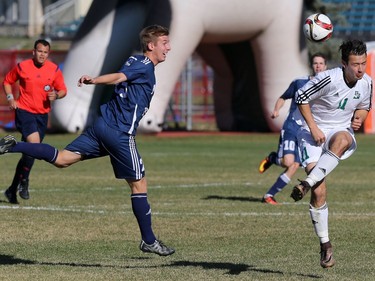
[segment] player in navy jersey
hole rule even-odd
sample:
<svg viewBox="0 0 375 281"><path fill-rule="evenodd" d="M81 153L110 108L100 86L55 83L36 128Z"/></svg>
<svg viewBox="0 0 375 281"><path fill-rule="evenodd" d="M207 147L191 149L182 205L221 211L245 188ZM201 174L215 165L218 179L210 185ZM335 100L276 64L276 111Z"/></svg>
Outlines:
<svg viewBox="0 0 375 281"><path fill-rule="evenodd" d="M270 118L277 118L279 115L279 111L285 103L285 100L291 99L291 102L288 115L281 130L279 139L278 152L272 152L259 164L259 172L263 173L273 164L280 166L285 168L284 172L280 174L274 184L269 189L263 197L261 202L269 204L276 205L278 204L274 197L279 192L289 183L292 177L297 171L300 166L299 152L297 140L297 133L300 127L293 118L293 114L297 107L294 99L296 91L309 81L314 76L308 76L294 80L283 94L277 100L273 111ZM310 63L313 75L315 75L320 72L326 70L327 66L325 55L317 53L311 56Z"/></svg>
<svg viewBox="0 0 375 281"><path fill-rule="evenodd" d="M142 239L139 247L141 251L165 256L173 254L175 250L167 246L155 237L151 225L151 209L147 199L147 184L145 176L145 170L142 159L136 147L135 137L139 121L147 111L154 93L155 85L155 78L154 69L157 64L163 62L170 50L169 33L168 29L158 25L153 25L143 29L140 34L140 38L143 54L130 56L118 72L103 75L93 78L84 74L78 81L78 86L86 85L109 84L114 85L114 92L110 100L100 107L101 114L92 126L87 129L61 151L47 144L31 144L23 142L18 142L10 135L0 140L0 153L11 152L21 152L37 159L44 160L60 168L66 167L83 160L91 159L105 156L109 156L113 169L116 178L125 179L130 187L132 208L140 229Z"/></svg>
<svg viewBox="0 0 375 281"><path fill-rule="evenodd" d="M329 238L328 225L328 206L326 202L327 194L325 177L336 168L340 160L344 160L354 153L357 146L353 130L359 130L366 118L371 107L372 91L372 79L366 74L367 54L366 44L359 40L347 40L340 45L342 66L319 73L303 87L297 91L295 99L299 109L294 118L303 122L298 134L298 138L301 154L301 160L308 176L293 188L291 196L295 201L301 200L311 188L311 195L309 212L315 232L319 239L321 251L320 263L323 268L333 267L335 263L332 246Z"/></svg>

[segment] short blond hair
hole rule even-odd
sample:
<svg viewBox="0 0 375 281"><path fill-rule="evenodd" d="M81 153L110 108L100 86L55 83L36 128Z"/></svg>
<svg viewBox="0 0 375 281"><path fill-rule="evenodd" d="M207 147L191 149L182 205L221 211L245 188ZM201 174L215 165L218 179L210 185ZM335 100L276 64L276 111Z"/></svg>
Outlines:
<svg viewBox="0 0 375 281"><path fill-rule="evenodd" d="M145 27L140 33L140 40L142 51L145 52L149 51L148 46L149 42L156 42L157 38L163 36L168 36L169 34L169 30L165 27L158 25L152 25Z"/></svg>

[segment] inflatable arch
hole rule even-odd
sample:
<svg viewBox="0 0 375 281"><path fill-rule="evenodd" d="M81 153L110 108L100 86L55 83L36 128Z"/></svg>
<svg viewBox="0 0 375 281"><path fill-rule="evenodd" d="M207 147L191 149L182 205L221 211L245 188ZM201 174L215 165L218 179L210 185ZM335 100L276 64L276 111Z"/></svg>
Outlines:
<svg viewBox="0 0 375 281"><path fill-rule="evenodd" d="M270 113L276 100L294 78L308 73L307 62L307 51L303 48L304 42L301 31L303 0L264 0L260 2L256 0L145 0L141 1L137 0L94 0L73 42L64 64L64 74L69 91L69 95L55 104L51 116L51 121L54 128L69 132L82 131L97 116L99 104L113 92L106 86L76 88L77 80L83 74L95 76L105 73L117 71L127 57L139 48L138 35L141 29L150 24L159 24L169 27L172 50L168 55L166 61L156 67L156 91L149 110L140 123L139 132L160 132L171 95L181 72L189 56L196 50L214 70L214 96L215 112L218 128L223 131L237 130L248 131L279 131L284 118L270 119Z"/></svg>

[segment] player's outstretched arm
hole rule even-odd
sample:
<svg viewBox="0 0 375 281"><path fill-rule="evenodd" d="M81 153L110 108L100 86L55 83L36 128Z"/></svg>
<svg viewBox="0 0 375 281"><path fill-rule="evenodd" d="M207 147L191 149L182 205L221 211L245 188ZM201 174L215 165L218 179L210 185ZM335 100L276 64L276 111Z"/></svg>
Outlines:
<svg viewBox="0 0 375 281"><path fill-rule="evenodd" d="M273 119L278 117L279 116L279 112L282 107L284 106L285 102L285 100L284 99L280 97L276 102L274 108L273 112L271 114L271 118Z"/></svg>
<svg viewBox="0 0 375 281"><path fill-rule="evenodd" d="M78 81L78 87L81 87L83 83L84 84L90 85L91 84L95 84L93 85L100 84L109 84L111 85L119 83L127 80L126 74L122 73L109 73L111 74L107 74L99 76L95 78L89 77L91 76L85 75L81 76L79 80Z"/></svg>

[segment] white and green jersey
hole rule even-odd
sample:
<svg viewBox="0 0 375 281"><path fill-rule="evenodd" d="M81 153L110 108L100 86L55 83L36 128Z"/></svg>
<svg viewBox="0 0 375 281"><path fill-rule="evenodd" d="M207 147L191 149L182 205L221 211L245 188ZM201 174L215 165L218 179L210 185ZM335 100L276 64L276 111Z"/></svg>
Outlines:
<svg viewBox="0 0 375 281"><path fill-rule="evenodd" d="M347 128L351 127L351 120L356 109L370 110L372 97L372 80L366 73L353 87L349 87L345 81L343 69L339 67L316 74L314 78L310 80L301 88L296 93L295 100L296 104L310 104L311 112L316 123L320 129ZM295 119L303 126L308 129L307 125L304 120L300 112L296 110Z"/></svg>

